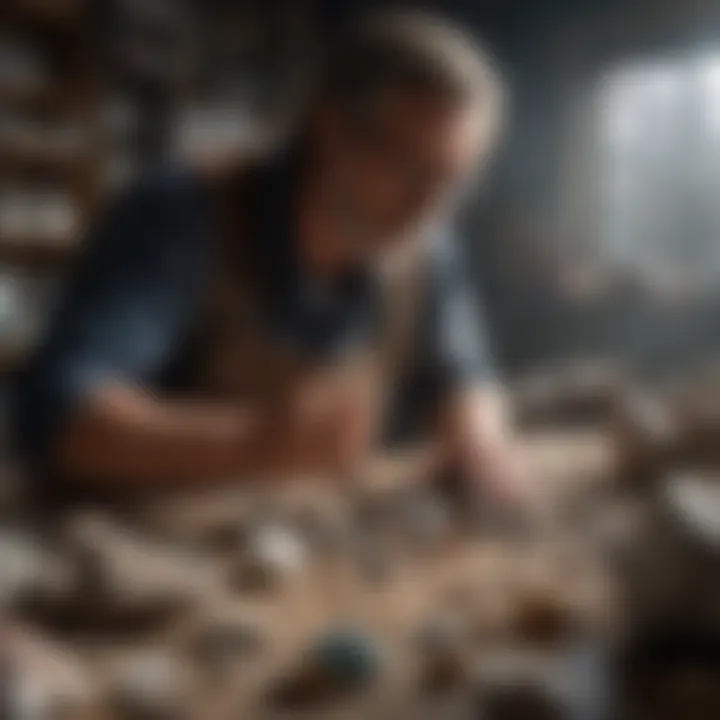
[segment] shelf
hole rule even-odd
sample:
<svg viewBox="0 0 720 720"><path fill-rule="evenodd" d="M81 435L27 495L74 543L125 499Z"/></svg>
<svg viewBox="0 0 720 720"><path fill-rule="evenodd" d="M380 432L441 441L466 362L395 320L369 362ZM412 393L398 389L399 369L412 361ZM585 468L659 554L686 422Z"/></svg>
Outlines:
<svg viewBox="0 0 720 720"><path fill-rule="evenodd" d="M83 0L3 0L3 10L6 15L23 24L34 26L40 30L70 30L76 27L81 19L86 8L87 3Z"/></svg>
<svg viewBox="0 0 720 720"><path fill-rule="evenodd" d="M35 324L46 309L42 300L77 256L82 228L91 208L104 148L100 146L99 135L93 121L98 110L97 84L102 81L102 70L96 66L103 54L97 45L94 0L0 0L0 27L10 40L10 56L14 40L19 43L19 66L25 68L23 76L8 72L0 80L0 105L15 110L4 122L0 142L0 178L9 193L52 193L62 189L74 211L73 219L77 229L66 233L58 231L67 227L51 213L45 217L28 214L27 225L21 225L22 217L10 212L4 217L0 237L0 270L9 275L12 284L17 274L21 284L28 281L28 313ZM5 376L23 365L34 346L32 335L22 325L20 337L9 333L0 344L0 376ZM16 202L8 195L3 203ZM58 232L54 232L52 222L57 222ZM26 212L34 212L30 204ZM73 127L78 121L83 127Z"/></svg>
<svg viewBox="0 0 720 720"><path fill-rule="evenodd" d="M0 263L45 268L63 267L69 263L77 256L78 246L75 242L38 237L16 237L0 236Z"/></svg>
<svg viewBox="0 0 720 720"><path fill-rule="evenodd" d="M31 351L30 345L14 345L12 344L4 346L0 344L0 378L9 374L19 369L28 357Z"/></svg>
<svg viewBox="0 0 720 720"><path fill-rule="evenodd" d="M0 104L7 106L54 111L62 109L63 103L58 93L48 86L42 85L35 86L29 83L16 83L0 80Z"/></svg>
<svg viewBox="0 0 720 720"><path fill-rule="evenodd" d="M4 167L3 174L7 176L7 171L39 171L53 175L59 175L72 174L86 167L90 159L88 154L54 149L40 144L22 143L10 144L0 141L0 161Z"/></svg>

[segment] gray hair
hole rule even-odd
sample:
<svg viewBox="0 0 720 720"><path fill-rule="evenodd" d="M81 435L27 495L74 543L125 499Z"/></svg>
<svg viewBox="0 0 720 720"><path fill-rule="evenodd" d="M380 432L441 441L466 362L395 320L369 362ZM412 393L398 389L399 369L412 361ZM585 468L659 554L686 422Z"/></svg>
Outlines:
<svg viewBox="0 0 720 720"><path fill-rule="evenodd" d="M320 89L320 97L352 110L362 108L377 95L390 90L417 90L435 94L444 101L474 109L495 127L499 126L506 104L504 87L495 63L479 42L461 27L445 19L419 11L384 11L373 14L357 25L329 59Z"/></svg>

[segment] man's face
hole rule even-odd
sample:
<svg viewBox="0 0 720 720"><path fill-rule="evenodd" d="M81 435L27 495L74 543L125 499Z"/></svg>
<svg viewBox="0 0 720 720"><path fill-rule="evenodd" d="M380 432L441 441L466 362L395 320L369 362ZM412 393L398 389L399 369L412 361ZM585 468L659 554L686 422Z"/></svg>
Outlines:
<svg viewBox="0 0 720 720"><path fill-rule="evenodd" d="M454 107L427 93L405 92L386 96L362 113L328 109L320 119L318 137L322 179L327 205L352 250L367 259L378 259L408 239L421 237L423 230L449 209L467 184L473 171L489 150L490 133L475 109Z"/></svg>

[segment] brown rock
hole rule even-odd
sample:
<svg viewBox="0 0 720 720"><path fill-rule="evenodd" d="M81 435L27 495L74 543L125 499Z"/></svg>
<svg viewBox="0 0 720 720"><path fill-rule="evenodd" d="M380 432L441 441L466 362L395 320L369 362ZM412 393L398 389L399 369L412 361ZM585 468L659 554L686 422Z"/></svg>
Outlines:
<svg viewBox="0 0 720 720"><path fill-rule="evenodd" d="M470 663L467 653L457 650L449 650L429 654L424 660L422 664L420 684L423 691L432 694L449 692L467 686L471 680Z"/></svg>
<svg viewBox="0 0 720 720"><path fill-rule="evenodd" d="M515 613L512 629L512 634L524 642L539 645L556 645L567 639L575 629L575 620L572 610L562 599L559 594L545 593L529 593L520 597Z"/></svg>
<svg viewBox="0 0 720 720"><path fill-rule="evenodd" d="M314 709L337 700L342 694L337 686L325 675L312 666L291 674L282 678L271 688L268 698L268 703L279 709L293 711Z"/></svg>
<svg viewBox="0 0 720 720"><path fill-rule="evenodd" d="M478 718L487 718L487 720L571 720L570 716L564 712L557 700L540 684L527 681L523 681L486 689L478 694Z"/></svg>

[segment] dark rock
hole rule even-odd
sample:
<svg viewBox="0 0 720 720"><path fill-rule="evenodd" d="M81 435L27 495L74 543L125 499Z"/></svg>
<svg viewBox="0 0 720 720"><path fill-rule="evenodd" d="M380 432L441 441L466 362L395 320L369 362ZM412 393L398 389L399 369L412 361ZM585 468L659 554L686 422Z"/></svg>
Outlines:
<svg viewBox="0 0 720 720"><path fill-rule="evenodd" d="M492 688L487 688L479 694L476 720L573 720L570 716L563 712L563 708L552 694L542 685L528 681L524 681Z"/></svg>
<svg viewBox="0 0 720 720"><path fill-rule="evenodd" d="M376 679L381 667L381 654L375 642L368 636L349 630L331 632L319 640L310 648L297 669L272 688L270 700L274 705L295 709L317 707L364 690Z"/></svg>

